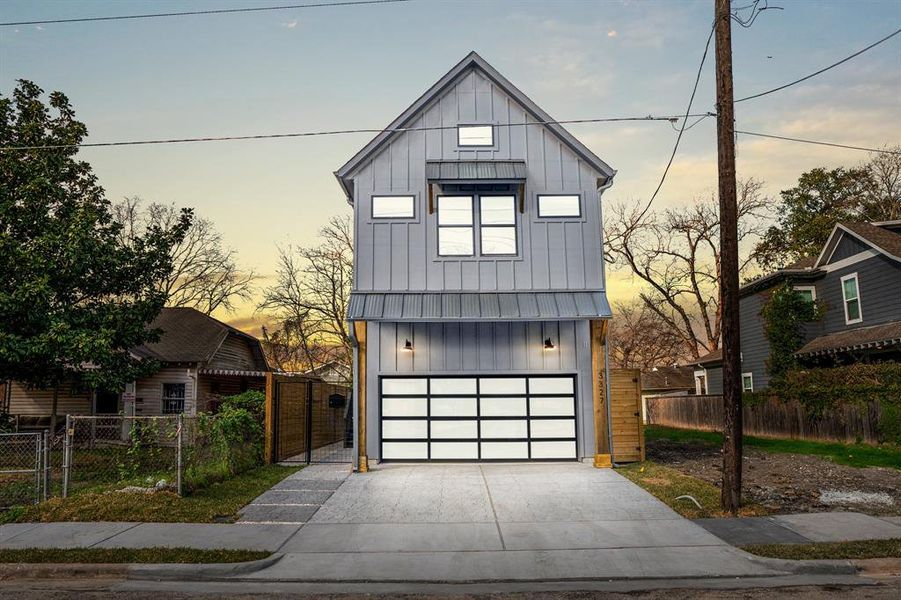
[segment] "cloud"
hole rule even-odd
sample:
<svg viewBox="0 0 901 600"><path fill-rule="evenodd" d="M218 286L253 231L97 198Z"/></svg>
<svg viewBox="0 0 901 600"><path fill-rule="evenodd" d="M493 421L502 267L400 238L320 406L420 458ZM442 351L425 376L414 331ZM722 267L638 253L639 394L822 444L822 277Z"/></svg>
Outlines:
<svg viewBox="0 0 901 600"><path fill-rule="evenodd" d="M290 21L282 23L279 25L288 29L294 29L298 26L299 22L298 18Z"/></svg>
<svg viewBox="0 0 901 600"><path fill-rule="evenodd" d="M618 36L618 34L617 30L614 29L607 32L607 36L611 38L614 38Z"/></svg>
<svg viewBox="0 0 901 600"><path fill-rule="evenodd" d="M44 27L40 25L37 25L35 30L42 31L44 30Z"/></svg>

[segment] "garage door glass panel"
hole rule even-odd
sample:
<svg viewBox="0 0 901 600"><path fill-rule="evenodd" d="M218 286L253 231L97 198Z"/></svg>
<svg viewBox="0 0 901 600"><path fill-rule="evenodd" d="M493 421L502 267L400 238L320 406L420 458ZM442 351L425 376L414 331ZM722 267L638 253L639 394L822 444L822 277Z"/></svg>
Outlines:
<svg viewBox="0 0 901 600"><path fill-rule="evenodd" d="M536 398L530 398L530 414L533 416L574 416L574 399L571 397L552 397L544 398L540 397Z"/></svg>
<svg viewBox="0 0 901 600"><path fill-rule="evenodd" d="M517 395L526 393L526 382L525 378L480 378L479 383L479 390L481 395L490 394L498 394Z"/></svg>
<svg viewBox="0 0 901 600"><path fill-rule="evenodd" d="M428 421L424 420L383 420L382 425L382 436L386 439L424 439L428 438Z"/></svg>
<svg viewBox="0 0 901 600"><path fill-rule="evenodd" d="M396 379L387 378L382 380L382 393L386 395L424 395L428 393L428 384L427 379L412 379L410 378Z"/></svg>
<svg viewBox="0 0 901 600"><path fill-rule="evenodd" d="M468 416L475 417L477 414L477 398L431 398L430 416L435 417L464 417Z"/></svg>
<svg viewBox="0 0 901 600"><path fill-rule="evenodd" d="M478 442L431 442L431 458L441 460L474 460L478 458Z"/></svg>
<svg viewBox="0 0 901 600"><path fill-rule="evenodd" d="M478 439L478 426L477 421L458 421L432 421L431 426L431 438L434 439Z"/></svg>
<svg viewBox="0 0 901 600"><path fill-rule="evenodd" d="M484 397L479 400L481 416L526 416L526 398L506 398L502 397L494 398L486 398Z"/></svg>
<svg viewBox="0 0 901 600"><path fill-rule="evenodd" d="M430 384L430 395L471 394L476 395L476 378L432 378Z"/></svg>
<svg viewBox="0 0 901 600"><path fill-rule="evenodd" d="M482 459L503 459L520 460L528 458L528 442L481 442L481 453Z"/></svg>
<svg viewBox="0 0 901 600"><path fill-rule="evenodd" d="M574 394L573 382L573 378L569 377L550 377L546 378L529 378L529 394Z"/></svg>
<svg viewBox="0 0 901 600"><path fill-rule="evenodd" d="M427 398L382 398L382 415L386 417L405 416L420 416L424 417L428 415L427 406Z"/></svg>
<svg viewBox="0 0 901 600"><path fill-rule="evenodd" d="M413 460L424 460L428 458L428 444L425 442L383 442L382 447L382 459Z"/></svg>
<svg viewBox="0 0 901 600"><path fill-rule="evenodd" d="M532 441L531 448L532 458L539 459L549 459L570 458L576 455L575 441L545 441L547 442Z"/></svg>
<svg viewBox="0 0 901 600"><path fill-rule="evenodd" d="M532 419L530 423L531 438L575 438L575 422L571 419L556 419L550 420Z"/></svg>
<svg viewBox="0 0 901 600"><path fill-rule="evenodd" d="M515 438L528 438L528 429L526 420L483 420L481 423L481 437L489 439L494 438L508 439Z"/></svg>

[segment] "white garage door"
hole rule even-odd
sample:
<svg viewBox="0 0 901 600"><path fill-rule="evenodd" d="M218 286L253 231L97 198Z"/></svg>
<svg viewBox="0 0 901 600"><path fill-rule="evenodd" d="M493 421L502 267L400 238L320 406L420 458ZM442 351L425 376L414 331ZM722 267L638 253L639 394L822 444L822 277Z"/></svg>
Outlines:
<svg viewBox="0 0 901 600"><path fill-rule="evenodd" d="M462 460L573 460L577 458L576 441L576 377L572 375L558 376L536 375L528 376L381 377L380 382L380 418L382 459L387 461Z"/></svg>

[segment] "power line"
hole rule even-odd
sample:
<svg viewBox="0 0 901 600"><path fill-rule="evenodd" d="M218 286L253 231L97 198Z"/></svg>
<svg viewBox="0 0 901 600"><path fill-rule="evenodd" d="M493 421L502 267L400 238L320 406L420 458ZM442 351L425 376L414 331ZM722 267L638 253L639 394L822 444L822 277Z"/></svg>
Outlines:
<svg viewBox="0 0 901 600"><path fill-rule="evenodd" d="M663 185L678 150L683 135L686 130L686 126L690 113L693 102L697 91L700 79L715 29L712 24L697 72L693 88L680 129L677 136L671 155L662 175L657 187L646 205L635 221L640 221L650 208ZM700 116L708 116L712 113L706 113ZM692 127L698 123L696 122Z"/></svg>
<svg viewBox="0 0 901 600"><path fill-rule="evenodd" d="M734 101L736 103L761 97L787 88L812 78L827 71L848 61L879 45L897 35L901 33L901 29L899 29L864 48L828 66L806 76L769 90L738 99Z"/></svg>
<svg viewBox="0 0 901 600"><path fill-rule="evenodd" d="M257 7L221 9L160 13L148 13L142 14L58 19L12 22L0 23L0 26L17 26L85 22L143 19L235 13L245 13L297 9L382 4L408 2L412 0L349 0L342 2L333 1L314 3Z"/></svg>
<svg viewBox="0 0 901 600"><path fill-rule="evenodd" d="M377 129L373 128L335 130L249 135L157 139L71 144L57 144L33 146L8 146L0 147L0 151L104 147L150 145L249 140L312 137L368 133L373 134L457 129L457 125L446 125L444 126L433 126ZM507 127L599 123L646 121L665 121L671 123L680 119L691 117L709 116L709 112L704 114L656 116L592 118L550 121L531 121L523 123L510 123L496 124L495 127Z"/></svg>
<svg viewBox="0 0 901 600"><path fill-rule="evenodd" d="M865 147L850 145L814 140L805 139L755 132L736 130L736 133L745 135L789 141L818 145L848 149L878 153L896 155L901 155L901 151Z"/></svg>

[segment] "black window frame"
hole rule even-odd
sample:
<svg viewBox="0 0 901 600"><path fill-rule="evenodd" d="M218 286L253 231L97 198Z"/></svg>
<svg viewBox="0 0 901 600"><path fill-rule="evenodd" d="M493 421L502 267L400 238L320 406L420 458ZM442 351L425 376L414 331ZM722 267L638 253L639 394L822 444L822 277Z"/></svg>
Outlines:
<svg viewBox="0 0 901 600"><path fill-rule="evenodd" d="M439 257L446 258L464 258L477 256L476 241L476 237L475 233L477 228L476 221L476 212L475 207L477 194L440 194L436 196L436 227L437 233L436 237L437 251ZM457 224L448 224L442 225L441 220L441 202L443 198L470 198L470 207L471 221L469 225ZM472 248L472 252L468 254L443 254L441 251L441 229L470 229Z"/></svg>
<svg viewBox="0 0 901 600"><path fill-rule="evenodd" d="M182 414L185 410L185 404L187 397L187 384L183 382L163 382L161 385L161 406L160 408L161 414ZM167 395L167 386L177 387L180 386L181 390L181 397Z"/></svg>
<svg viewBox="0 0 901 600"><path fill-rule="evenodd" d="M584 214L583 207L583 194L579 193L536 193L536 210L538 218L545 219L582 219ZM578 214L572 215L544 215L541 211L541 199L545 197L569 197L574 195L578 200Z"/></svg>
<svg viewBox="0 0 901 600"><path fill-rule="evenodd" d="M520 256L519 234L520 218L517 208L519 197L518 192L491 191L483 193L478 191L437 194L436 199L436 250L438 258L447 259L483 258L490 259L508 259ZM482 225L482 197L507 197L512 199L513 217L513 224L500 224ZM471 225L448 224L442 225L440 219L440 207L442 198L459 197L471 198ZM472 229L472 254L442 254L441 249L441 230L447 228ZM482 232L484 228L513 229L514 233L514 251L510 253L488 253L484 252Z"/></svg>
<svg viewBox="0 0 901 600"><path fill-rule="evenodd" d="M505 257L518 256L519 241L517 211L517 197L516 193L510 193L506 194L498 193L489 193L485 194L478 194L478 239L479 243L478 252L478 256L501 257ZM512 204L513 220L512 224L496 224L484 225L482 222L482 197L497 198L512 198ZM514 249L512 253L486 253L484 250L484 243L483 233L485 229L511 229L512 227L514 234Z"/></svg>
<svg viewBox="0 0 901 600"><path fill-rule="evenodd" d="M375 221L390 220L411 220L416 218L416 202L417 198L415 194L397 193L399 194L381 193L379 194L372 194L370 197L370 219ZM411 211L409 215L397 216L375 216L375 203L377 198L399 198L401 197L410 199L410 207Z"/></svg>
<svg viewBox="0 0 901 600"><path fill-rule="evenodd" d="M495 134L495 123L458 123L456 128L457 136L457 148L468 149L491 149L496 147L497 137ZM489 127L491 131L491 143L487 144L462 144L460 140L460 131L464 128L475 128L477 127Z"/></svg>

